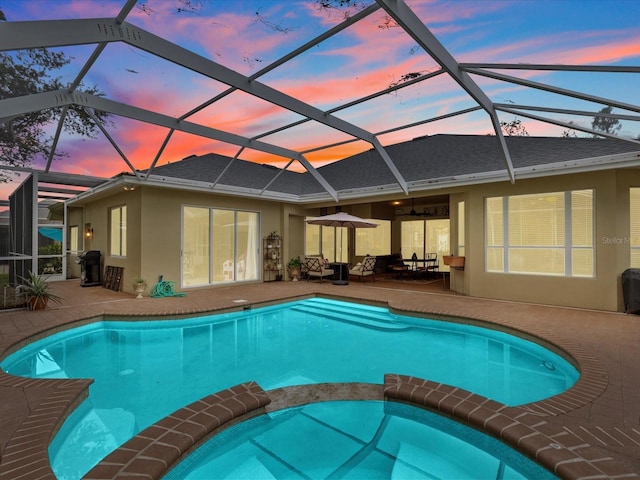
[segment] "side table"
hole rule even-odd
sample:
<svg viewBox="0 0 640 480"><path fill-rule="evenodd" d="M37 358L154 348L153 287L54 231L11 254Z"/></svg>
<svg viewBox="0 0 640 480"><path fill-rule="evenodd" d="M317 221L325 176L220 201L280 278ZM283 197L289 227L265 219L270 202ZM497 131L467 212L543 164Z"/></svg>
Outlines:
<svg viewBox="0 0 640 480"><path fill-rule="evenodd" d="M334 274L332 283L335 285L348 285L349 281L348 280L348 263L335 262L329 264L330 268L334 270Z"/></svg>

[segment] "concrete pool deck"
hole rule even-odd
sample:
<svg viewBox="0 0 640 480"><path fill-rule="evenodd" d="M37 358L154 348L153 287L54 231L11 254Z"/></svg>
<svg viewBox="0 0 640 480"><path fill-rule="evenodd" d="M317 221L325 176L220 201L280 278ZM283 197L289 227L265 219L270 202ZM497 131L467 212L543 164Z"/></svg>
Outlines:
<svg viewBox="0 0 640 480"><path fill-rule="evenodd" d="M385 305L404 312L442 317L460 317L482 322L487 322L553 343L568 351L579 363L583 375L578 384L564 394L545 401L523 406L533 413L544 416L545 423L579 440L567 448L587 458L594 470L564 468L575 460L558 459L563 478L640 478L640 316L634 315L480 299L451 294L441 280L432 282L379 280L375 282L352 282L347 286L310 282L279 282L239 285L189 291L185 297L135 299L134 295L111 291L101 287L81 288L77 279L54 283L54 291L65 299L64 303L39 312L9 311L0 313L0 356L4 356L33 337L55 329L90 321L103 316L190 315L225 309L241 309L249 305L269 303L307 295L319 295ZM68 413L70 406L81 399L88 382L81 380L30 380L0 374L0 479L29 479L54 478L49 468L46 447L61 418ZM523 428L523 437L530 434Z"/></svg>

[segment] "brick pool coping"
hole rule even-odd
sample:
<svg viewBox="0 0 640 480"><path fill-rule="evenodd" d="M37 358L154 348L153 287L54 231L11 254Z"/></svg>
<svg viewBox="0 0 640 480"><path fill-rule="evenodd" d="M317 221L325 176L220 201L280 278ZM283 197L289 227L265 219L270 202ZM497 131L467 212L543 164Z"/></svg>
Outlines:
<svg viewBox="0 0 640 480"><path fill-rule="evenodd" d="M50 468L47 447L66 416L86 397L91 380L40 380L15 377L0 371L0 385L6 393L20 402L19 391L28 389L33 398L26 399L31 406L29 414L11 435L4 448L0 462L0 479L56 479ZM549 424L545 419L571 412L591 403L600 396L607 387L608 377L599 360L563 337L537 330L535 325L513 322L502 318L498 321L475 314L477 321L516 331L522 330L526 337L540 339L571 356L581 373L580 379L572 388L561 394L542 401L516 407L529 415L518 416L518 422L531 428L538 427L525 424L530 419L540 419L540 433L547 435L546 430L551 429L549 437L567 435L567 429ZM563 473L562 478L572 479L597 478L640 478L638 474L630 471L628 467L600 453L586 441L580 440L580 444L565 447L573 452L580 450L581 457L587 463L575 459L560 459L554 468ZM584 465L589 464L599 472L596 476L585 477L582 473L569 467L574 463ZM312 386L316 391L307 393L307 403L320 400L317 398L331 399L331 395L318 394L319 386ZM269 392L274 402L288 403L279 396L296 387ZM76 321L100 321L103 316L94 314L90 317L76 317ZM432 315L439 312L413 309L411 313L397 308L399 312ZM529 448L527 443L513 440L512 445L518 450ZM511 412L510 407L498 406L495 413L505 414ZM491 420L486 426L475 426L489 433L487 426L497 428ZM529 430L522 430L522 438L532 434ZM469 418L459 417L462 422L469 422ZM346 300L358 301L357 297L350 297ZM519 429L510 429L512 434ZM361 301L372 300L363 297ZM458 418L455 410L452 416ZM555 444L564 445L554 440ZM445 409L442 413L449 414ZM47 312L51 315L57 312ZM22 337L25 342L28 337Z"/></svg>
<svg viewBox="0 0 640 480"><path fill-rule="evenodd" d="M203 398L177 411L142 431L106 457L83 477L87 480L103 480L135 477L142 479L159 479L185 455L200 444L214 432L218 432L235 423L246 420L264 412L264 408L271 400L258 384L252 381L229 388Z"/></svg>
<svg viewBox="0 0 640 480"><path fill-rule="evenodd" d="M384 394L386 399L397 400L420 406L446 415L496 438L538 463L561 478L578 480L616 478L638 478L637 474L628 470L610 457L604 456L583 440L559 426L551 424L544 418L548 415L534 411L526 406L518 407L510 407L460 388L434 382L415 377L386 373L384 383Z"/></svg>
<svg viewBox="0 0 640 480"><path fill-rule="evenodd" d="M46 380L15 377L2 372L0 376L0 386L7 387L17 390L29 387L44 390L46 396L37 404L33 410L14 432L6 446L0 462L0 479L4 480L23 479L49 479L56 480L50 465L48 450L49 445L62 422L68 415L87 395L91 380Z"/></svg>
<svg viewBox="0 0 640 480"><path fill-rule="evenodd" d="M375 399L402 402L437 412L492 436L564 479L580 480L614 478L639 478L636 474L627 470L612 458L602 454L580 438L562 428L547 421L548 413L542 413L535 403L517 407L511 407L460 388L406 375L385 374L383 385L355 383L307 385L281 388L265 392L257 383L252 381L223 390L180 409L144 430L106 457L83 478L90 480L125 479L133 477L146 480L159 480L190 453L207 440L230 426L265 413L274 396L278 405L272 410L331 400Z"/></svg>

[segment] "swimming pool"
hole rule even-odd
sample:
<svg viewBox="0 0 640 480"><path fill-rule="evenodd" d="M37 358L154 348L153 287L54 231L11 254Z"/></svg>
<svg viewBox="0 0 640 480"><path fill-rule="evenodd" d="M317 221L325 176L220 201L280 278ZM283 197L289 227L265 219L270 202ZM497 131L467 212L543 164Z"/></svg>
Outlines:
<svg viewBox="0 0 640 480"><path fill-rule="evenodd" d="M545 480L556 479L554 475L495 439L447 418L416 407L394 402L374 401L331 401L290 408L257 417L229 428L211 439L186 458L165 476L164 480L254 479L391 479L521 480L528 479Z"/></svg>
<svg viewBox="0 0 640 480"><path fill-rule="evenodd" d="M255 380L266 390L283 386L330 382L382 383L384 373L392 372L412 375L457 386L509 405L520 405L558 394L572 386L579 376L575 368L561 357L537 344L499 332L461 324L394 315L383 308L316 298L273 306L184 320L124 321L104 321L65 331L37 341L3 360L0 366L10 374L41 378L94 378L88 401L69 418L50 448L54 470L59 478L77 478L124 441L171 412L208 394L248 380Z"/></svg>

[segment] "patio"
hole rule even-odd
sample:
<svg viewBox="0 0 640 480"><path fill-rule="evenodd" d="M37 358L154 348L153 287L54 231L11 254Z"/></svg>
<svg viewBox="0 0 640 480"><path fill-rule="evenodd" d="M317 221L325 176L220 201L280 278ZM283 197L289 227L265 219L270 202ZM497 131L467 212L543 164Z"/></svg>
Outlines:
<svg viewBox="0 0 640 480"><path fill-rule="evenodd" d="M383 278L373 282L352 282L347 286L333 285L329 282L279 282L250 284L190 291L185 297L136 299L133 295L113 291L99 287L81 288L77 279L55 283L55 292L67 300L43 312L9 311L0 313L0 351L4 356L30 338L70 324L79 324L103 316L127 316L132 317L185 315L276 302L300 296L317 295L387 305L393 309L442 318L459 317L481 322L487 321L552 343L571 353L580 365L582 377L567 393L523 407L543 419L547 433L559 442L574 439L565 447L589 461L602 475L594 478L640 478L640 366L637 361L637 346L640 342L640 317L632 315L480 299L451 294L440 278L432 282L398 281ZM80 399L87 383L83 380L48 381L18 379L2 373L0 377L0 447L2 455L0 478L53 478L48 469L46 446L59 416ZM570 473L562 478L587 478L589 470L569 466ZM33 415L47 408L46 416ZM559 457L558 466L568 463Z"/></svg>

